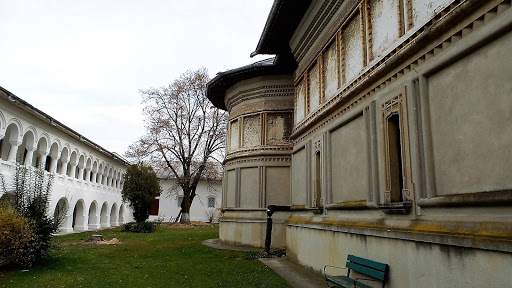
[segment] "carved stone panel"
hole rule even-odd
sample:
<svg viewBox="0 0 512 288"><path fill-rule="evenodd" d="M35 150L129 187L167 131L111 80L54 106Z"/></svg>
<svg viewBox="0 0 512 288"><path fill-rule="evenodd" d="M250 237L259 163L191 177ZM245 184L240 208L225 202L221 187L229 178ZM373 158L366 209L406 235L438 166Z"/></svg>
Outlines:
<svg viewBox="0 0 512 288"><path fill-rule="evenodd" d="M344 29L342 35L344 47L344 54L346 83L350 83L362 70L364 66L363 38L362 22L360 13L355 14L348 24Z"/></svg>
<svg viewBox="0 0 512 288"><path fill-rule="evenodd" d="M316 62L309 71L308 77L309 81L308 90L309 88L309 112L313 112L317 110L319 108L321 101L321 97L320 90L321 92L320 81L319 66L318 62Z"/></svg>
<svg viewBox="0 0 512 288"><path fill-rule="evenodd" d="M323 59L324 63L323 81L325 99L329 99L334 96L335 96L338 88L338 75L337 71L338 67L337 58L336 47L336 43L334 40L324 53Z"/></svg>
<svg viewBox="0 0 512 288"><path fill-rule="evenodd" d="M377 58L391 46L395 40L399 38L401 29L399 25L400 24L399 5L399 0L390 0L386 1L376 0L370 0L371 20L372 49L371 53L375 59Z"/></svg>
<svg viewBox="0 0 512 288"><path fill-rule="evenodd" d="M423 25L433 17L437 13L453 1L454 0L432 0L428 1L422 0L411 0L412 8L412 17L414 26L418 26Z"/></svg>
<svg viewBox="0 0 512 288"><path fill-rule="evenodd" d="M239 144L240 140L239 121L237 120L235 120L230 123L230 136L229 134L230 144L229 142L230 151L234 151L238 149L240 145Z"/></svg>
<svg viewBox="0 0 512 288"><path fill-rule="evenodd" d="M299 123L300 121L304 119L306 112L305 100L306 98L306 88L305 81L301 80L296 87L295 108L295 124Z"/></svg>
<svg viewBox="0 0 512 288"><path fill-rule="evenodd" d="M261 126L260 115L256 115L243 118L243 147L253 147L261 145Z"/></svg>
<svg viewBox="0 0 512 288"><path fill-rule="evenodd" d="M267 126L266 124L267 131L266 138L267 136L266 143L268 145L283 145L290 144L290 137L292 128L292 124L291 113L268 113L267 116Z"/></svg>

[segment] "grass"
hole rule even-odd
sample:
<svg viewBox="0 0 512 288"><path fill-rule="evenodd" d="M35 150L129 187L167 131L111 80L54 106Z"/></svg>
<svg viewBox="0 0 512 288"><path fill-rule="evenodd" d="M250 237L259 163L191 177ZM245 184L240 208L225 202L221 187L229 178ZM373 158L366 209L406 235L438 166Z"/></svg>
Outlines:
<svg viewBox="0 0 512 288"><path fill-rule="evenodd" d="M176 228L158 227L156 233L146 234L120 232L119 228L100 231L106 240L110 240L114 237L119 239L122 243L114 245L84 245L79 243L95 233L91 232L58 236L55 241L59 248L35 266L25 271L20 269L12 270L0 270L0 287L277 287L290 287L287 282L259 261L252 259L248 253L213 249L202 245L201 241L218 237L218 227Z"/></svg>

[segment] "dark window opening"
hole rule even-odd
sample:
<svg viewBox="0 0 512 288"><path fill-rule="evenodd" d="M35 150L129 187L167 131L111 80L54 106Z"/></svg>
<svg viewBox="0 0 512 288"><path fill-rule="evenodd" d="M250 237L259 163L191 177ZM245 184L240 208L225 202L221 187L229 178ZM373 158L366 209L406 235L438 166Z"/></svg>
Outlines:
<svg viewBox="0 0 512 288"><path fill-rule="evenodd" d="M321 195L322 194L321 187L321 179L320 181L321 175L321 155L319 151L315 153L315 194L314 205L312 206L319 207L323 206L321 202L322 202Z"/></svg>
<svg viewBox="0 0 512 288"><path fill-rule="evenodd" d="M46 157L45 166L45 170L49 172L50 172L50 167L52 159L49 155L47 156Z"/></svg>
<svg viewBox="0 0 512 288"><path fill-rule="evenodd" d="M159 214L159 199L155 199L152 203L151 205L150 214L152 216L158 216Z"/></svg>
<svg viewBox="0 0 512 288"><path fill-rule="evenodd" d="M388 128L388 139L389 159L390 191L390 196L391 202L403 202L402 190L404 189L403 177L401 141L400 124L400 117L397 113L388 118L387 122Z"/></svg>

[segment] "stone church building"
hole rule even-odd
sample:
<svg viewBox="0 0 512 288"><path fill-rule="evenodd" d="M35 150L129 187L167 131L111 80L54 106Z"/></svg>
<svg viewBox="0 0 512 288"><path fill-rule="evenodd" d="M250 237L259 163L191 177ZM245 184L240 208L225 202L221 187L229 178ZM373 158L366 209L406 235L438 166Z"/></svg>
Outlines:
<svg viewBox="0 0 512 288"><path fill-rule="evenodd" d="M510 0L275 0L254 54L271 54L273 58L218 74L208 85L208 97L214 105L229 112L229 125L223 183L223 216L220 220L220 238L223 242L260 246L264 245L267 205L285 205L290 211L274 213L272 243L273 247L285 247L290 260L318 273L327 265L344 266L348 253L389 264L388 287L509 287L512 282L512 110L512 12Z"/></svg>

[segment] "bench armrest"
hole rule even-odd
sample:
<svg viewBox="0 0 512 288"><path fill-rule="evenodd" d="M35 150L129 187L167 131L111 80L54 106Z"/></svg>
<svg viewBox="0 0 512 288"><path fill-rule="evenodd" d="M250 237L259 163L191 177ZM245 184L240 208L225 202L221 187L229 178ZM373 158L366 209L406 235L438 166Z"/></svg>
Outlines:
<svg viewBox="0 0 512 288"><path fill-rule="evenodd" d="M328 288L330 288L329 282L328 281L327 268L334 268L340 270L348 270L348 268L336 266L329 265L325 265L327 266L324 266L323 270L326 283Z"/></svg>
<svg viewBox="0 0 512 288"><path fill-rule="evenodd" d="M327 276L327 268L334 268L340 270L348 270L348 268L336 266L329 265L325 265L327 266L324 266L323 271L325 276Z"/></svg>

